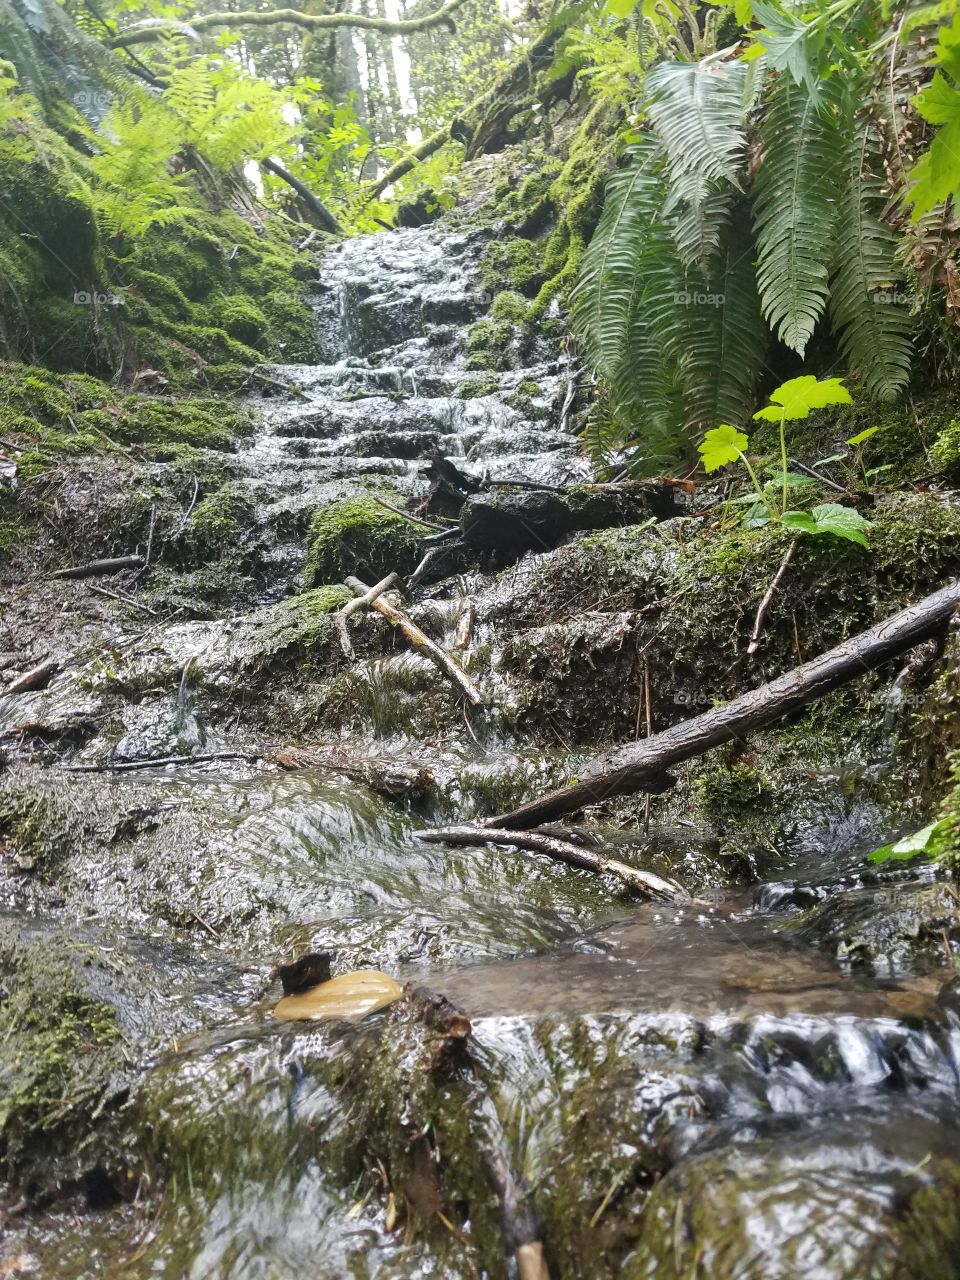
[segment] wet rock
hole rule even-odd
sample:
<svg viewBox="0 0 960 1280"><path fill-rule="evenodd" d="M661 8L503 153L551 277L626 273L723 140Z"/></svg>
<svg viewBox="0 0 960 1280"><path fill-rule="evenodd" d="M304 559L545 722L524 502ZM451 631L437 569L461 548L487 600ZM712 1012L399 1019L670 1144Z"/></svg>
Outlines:
<svg viewBox="0 0 960 1280"><path fill-rule="evenodd" d="M319 953L314 952L300 957L293 961L276 965L271 972L271 978L279 978L285 995L299 994L314 986L328 981L331 976L331 963L332 957L329 952Z"/></svg>
<svg viewBox="0 0 960 1280"><path fill-rule="evenodd" d="M830 949L843 966L875 972L880 975L901 973L919 966L940 966L945 960L945 948L955 946L959 931L956 898L947 885L895 884L885 888L862 888L844 893L835 892L784 925L784 931L808 943Z"/></svg>
<svg viewBox="0 0 960 1280"><path fill-rule="evenodd" d="M633 1280L680 1280L696 1273L717 1280L793 1280L801 1274L823 1280L844 1280L851 1276L902 1276L907 1280L956 1275L941 1253L934 1271L906 1266L897 1235L902 1229L912 1237L910 1251L916 1259L916 1222L901 1218L907 1197L917 1197L917 1209L945 1179L949 1211L957 1218L957 1190L948 1137L932 1117L913 1114L905 1106L897 1122L885 1124L870 1117L839 1114L824 1117L820 1133L805 1133L790 1121L741 1127L700 1154L681 1162L656 1186L644 1211L641 1240L621 1274ZM958 1235L948 1229L947 1249L957 1249ZM939 1216L929 1224L934 1229L944 1220Z"/></svg>

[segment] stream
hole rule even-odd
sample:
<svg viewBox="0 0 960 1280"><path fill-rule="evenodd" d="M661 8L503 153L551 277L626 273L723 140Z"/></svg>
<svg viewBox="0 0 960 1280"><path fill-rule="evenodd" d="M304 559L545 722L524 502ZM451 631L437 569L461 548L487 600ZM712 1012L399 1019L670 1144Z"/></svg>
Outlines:
<svg viewBox="0 0 960 1280"><path fill-rule="evenodd" d="M165 1171L162 1192L145 1177L127 1198L94 1193L82 1219L55 1210L19 1225L17 1241L50 1277L452 1278L515 1275L479 1153L501 1151L538 1212L552 1277L872 1277L958 1274L914 1210L959 1184L960 996L942 959L917 958L895 929L941 888L931 870L871 869L864 856L897 831L897 820L838 770L819 781L789 840L767 852L754 883L723 871L709 832L682 814L601 833L622 858L673 876L702 897L687 908L629 900L608 880L505 848L422 845L413 832L430 823L468 820L572 777L596 747L537 706L538 655L553 653L554 631L526 615L532 574L559 554L549 547L501 568L441 560L410 606L416 621L449 650L468 599L476 610L471 668L488 708L469 719L434 667L357 614L351 624L358 657L329 674L271 666L262 656L291 644L311 514L332 501L373 492L398 505L427 494L423 460L438 454L480 480L561 486L590 478L565 414L572 365L546 338L501 374L466 367L466 330L489 306L476 279L483 234L427 227L353 239L329 250L315 302L327 363L269 370L286 391L255 399L258 428L232 461L234 484L256 511L245 546L262 583L257 609L215 618L143 619L106 615L99 641L41 691L0 699L0 729L35 721L73 735L61 762L76 765L205 752L325 746L429 770L437 782L424 801L396 801L325 768L280 769L266 758L117 773L33 771L75 835L54 886L22 876L4 880L0 912L50 948L83 951L92 990L116 1006L136 1084L123 1086L144 1166ZM369 967L443 995L471 1019L466 1047L401 1003L356 1024L280 1023L271 1013L280 993L270 966L308 951L333 952L335 973ZM625 686L618 655L627 624L616 611L575 618L568 633L596 628L607 703ZM848 947L851 922L881 919L867 963ZM597 744L633 730L597 721Z"/></svg>

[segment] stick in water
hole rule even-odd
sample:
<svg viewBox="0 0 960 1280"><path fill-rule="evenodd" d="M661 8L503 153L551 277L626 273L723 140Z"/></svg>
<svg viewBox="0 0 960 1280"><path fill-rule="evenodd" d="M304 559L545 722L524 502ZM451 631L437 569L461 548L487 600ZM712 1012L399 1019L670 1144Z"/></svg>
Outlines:
<svg viewBox="0 0 960 1280"><path fill-rule="evenodd" d="M414 650L426 657L453 683L473 706L482 705L482 696L470 677L402 611L381 598L374 598L369 606L380 614L401 631ZM355 577L348 577L345 584L360 597L365 597L372 590Z"/></svg>
<svg viewBox="0 0 960 1280"><path fill-rule="evenodd" d="M485 844L508 844L520 849L544 854L556 861L600 874L613 874L633 890L647 897L668 901L675 901L686 897L685 891L679 886L656 875L541 832L517 831L464 825L452 827L423 830L414 833L417 838L425 842L469 846Z"/></svg>
<svg viewBox="0 0 960 1280"><path fill-rule="evenodd" d="M355 612L363 608L372 606L373 602L384 592L400 582L399 574L391 573L367 591L364 595L356 597L345 604L336 614L335 623L342 650L345 656L352 657L354 653L347 626L347 619Z"/></svg>

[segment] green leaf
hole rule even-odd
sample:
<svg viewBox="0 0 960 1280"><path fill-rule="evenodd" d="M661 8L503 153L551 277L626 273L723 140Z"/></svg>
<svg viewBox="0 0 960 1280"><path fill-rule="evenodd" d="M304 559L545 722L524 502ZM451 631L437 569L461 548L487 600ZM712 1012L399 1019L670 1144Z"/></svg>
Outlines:
<svg viewBox="0 0 960 1280"><path fill-rule="evenodd" d="M748 436L733 426L724 424L706 432L703 440L698 447L704 469L708 473L737 460L742 456L749 444Z"/></svg>
<svg viewBox="0 0 960 1280"><path fill-rule="evenodd" d="M835 454L816 460L811 466L818 467L842 461L846 461L849 456L845 454Z"/></svg>
<svg viewBox="0 0 960 1280"><path fill-rule="evenodd" d="M758 282L764 317L784 344L803 355L809 340L826 307L837 212L836 194L842 170L843 146L835 102L837 91L828 84L826 101L814 100L806 90L783 76L771 96L760 127L762 158L755 185L754 218L758 250Z"/></svg>
<svg viewBox="0 0 960 1280"><path fill-rule="evenodd" d="M913 99L913 104L920 115L930 123L940 126L927 151L909 173L913 184L907 198L913 205L913 221L956 192L960 186L960 90L951 85L938 70L930 85Z"/></svg>
<svg viewBox="0 0 960 1280"><path fill-rule="evenodd" d="M870 438L881 429L877 426L872 426L845 441L846 445L855 446L860 445Z"/></svg>
<svg viewBox="0 0 960 1280"><path fill-rule="evenodd" d="M943 821L935 821L922 829L905 837L894 843L883 846L870 854L867 860L879 865L892 860L908 860L927 850L939 828L945 825Z"/></svg>
<svg viewBox="0 0 960 1280"><path fill-rule="evenodd" d="M662 62L650 71L647 78L648 98L646 111L666 151L672 176L696 171L703 182L724 181L738 187L746 143L744 131L746 69L740 62L724 62L706 58L695 62Z"/></svg>
<svg viewBox="0 0 960 1280"><path fill-rule="evenodd" d="M898 262L898 241L883 215L886 200L880 175L883 171L881 149L858 112L859 103L851 94L845 104L845 130L854 142L849 148L840 190L839 211L830 299L831 318L846 360L860 376L867 396L880 400L894 400L908 382L912 353L910 310L898 285L904 276Z"/></svg>
<svg viewBox="0 0 960 1280"><path fill-rule="evenodd" d="M795 490L813 486L817 482L809 476L788 471L786 477L786 487ZM783 472L779 469L771 469L769 473L769 486L777 491L782 492L784 481Z"/></svg>
<svg viewBox="0 0 960 1280"><path fill-rule="evenodd" d="M751 0L734 0L734 14L737 25L742 28L747 28L752 20L752 11Z"/></svg>
<svg viewBox="0 0 960 1280"><path fill-rule="evenodd" d="M627 18L636 6L638 0L606 0L606 9L615 17L621 19Z"/></svg>
<svg viewBox="0 0 960 1280"><path fill-rule="evenodd" d="M852 399L841 378L830 378L819 381L814 375L803 375L781 384L770 396L772 404L756 412L753 418L776 422L784 418L789 421L806 418L811 410L835 405L852 403Z"/></svg>
<svg viewBox="0 0 960 1280"><path fill-rule="evenodd" d="M816 524L816 534L826 533L855 542L864 547L868 546L866 532L872 526L856 509L833 503L816 505L811 512Z"/></svg>
<svg viewBox="0 0 960 1280"><path fill-rule="evenodd" d="M768 0L752 0L753 15L763 24L763 29L755 33L756 42L763 47L770 65L774 70L788 72L796 84L805 84L812 99L817 99L822 83L817 69L818 51L823 38L814 23L808 24Z"/></svg>
<svg viewBox="0 0 960 1280"><path fill-rule="evenodd" d="M801 511L791 510L783 512L780 518L780 523L788 529L813 534L819 533L817 523L811 515Z"/></svg>

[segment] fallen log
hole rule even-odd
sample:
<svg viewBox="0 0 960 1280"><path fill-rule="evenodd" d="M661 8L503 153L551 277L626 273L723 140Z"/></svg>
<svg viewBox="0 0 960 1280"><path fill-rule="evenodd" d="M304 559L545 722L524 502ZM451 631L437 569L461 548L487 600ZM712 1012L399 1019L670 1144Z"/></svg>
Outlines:
<svg viewBox="0 0 960 1280"><path fill-rule="evenodd" d="M79 579L95 576L105 576L131 569L143 568L148 562L147 557L139 554L91 561L85 564L55 571L50 576L54 578L65 579Z"/></svg>
<svg viewBox="0 0 960 1280"><path fill-rule="evenodd" d="M557 861L599 874L613 874L633 890L648 898L674 902L687 897L685 891L679 886L656 875L542 832L496 829L471 825L422 830L414 833L416 838L425 842L470 846L484 844L508 844L520 849L544 854Z"/></svg>
<svg viewBox="0 0 960 1280"><path fill-rule="evenodd" d="M5 696L33 690L44 687L59 669L59 662L53 659L48 659L23 673L12 681L0 692L0 696Z"/></svg>
<svg viewBox="0 0 960 1280"><path fill-rule="evenodd" d="M727 742L764 727L917 646L945 626L960 603L960 582L952 582L933 594L784 675L725 704L635 744L626 745L594 761L578 782L537 798L485 823L488 828L524 829L542 824L613 796L655 790L671 784L668 768Z"/></svg>
<svg viewBox="0 0 960 1280"><path fill-rule="evenodd" d="M482 696L476 686L463 669L457 664L416 625L404 612L381 597L372 599L370 607L388 620L391 624L399 629L415 651L428 658L457 688L472 706L482 705ZM345 580L347 586L359 596L367 596L372 590L355 577L349 577Z"/></svg>

